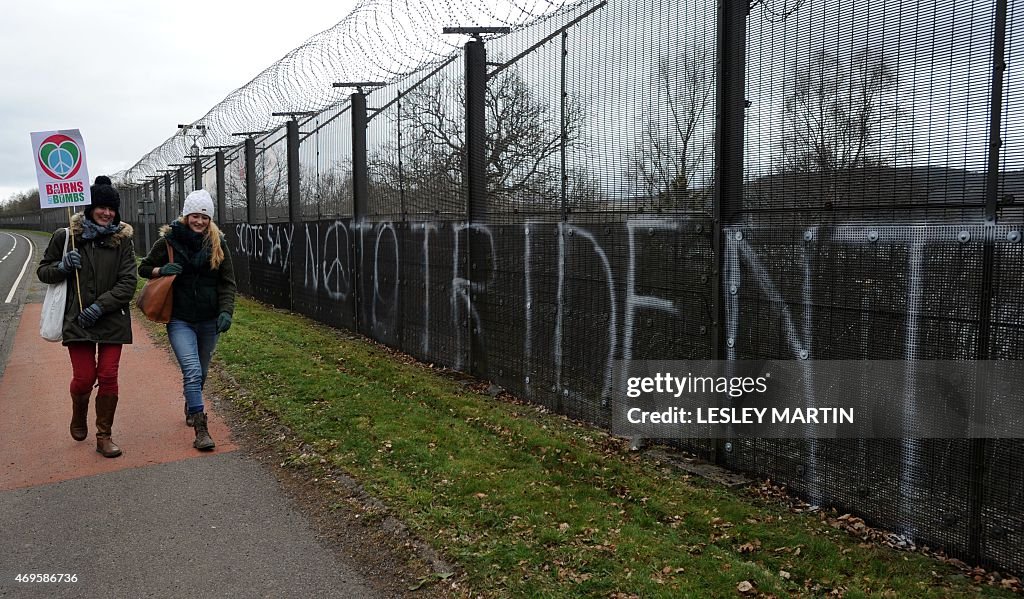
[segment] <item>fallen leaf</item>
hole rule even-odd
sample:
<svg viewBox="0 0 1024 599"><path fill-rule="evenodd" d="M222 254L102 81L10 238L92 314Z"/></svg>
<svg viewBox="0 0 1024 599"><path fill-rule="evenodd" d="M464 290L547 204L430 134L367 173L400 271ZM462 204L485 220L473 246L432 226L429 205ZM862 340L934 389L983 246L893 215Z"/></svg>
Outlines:
<svg viewBox="0 0 1024 599"><path fill-rule="evenodd" d="M737 586L737 591L744 594L749 593L753 591L754 587L752 583L748 581L741 581Z"/></svg>
<svg viewBox="0 0 1024 599"><path fill-rule="evenodd" d="M416 591L426 584L438 580L446 580L452 576L452 573L443 572L445 573L433 573L418 579L417 583L409 587L409 591Z"/></svg>

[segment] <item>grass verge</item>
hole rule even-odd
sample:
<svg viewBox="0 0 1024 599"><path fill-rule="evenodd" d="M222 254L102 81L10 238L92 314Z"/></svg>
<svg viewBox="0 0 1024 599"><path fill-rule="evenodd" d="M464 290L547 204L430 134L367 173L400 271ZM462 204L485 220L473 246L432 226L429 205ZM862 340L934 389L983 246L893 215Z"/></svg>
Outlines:
<svg viewBox="0 0 1024 599"><path fill-rule="evenodd" d="M381 501L414 532L462 569L459 585L477 595L509 597L581 597L891 596L895 597L1016 596L1007 590L977 585L952 566L927 557L862 542L815 516L793 513L781 503L729 491L626 451L625 445L610 436L526 404L492 399L476 389L369 341L241 298L231 332L221 337L216 356L221 367L246 391L232 398L240 407L271 413L313 450L293 458L297 466L340 468Z"/></svg>

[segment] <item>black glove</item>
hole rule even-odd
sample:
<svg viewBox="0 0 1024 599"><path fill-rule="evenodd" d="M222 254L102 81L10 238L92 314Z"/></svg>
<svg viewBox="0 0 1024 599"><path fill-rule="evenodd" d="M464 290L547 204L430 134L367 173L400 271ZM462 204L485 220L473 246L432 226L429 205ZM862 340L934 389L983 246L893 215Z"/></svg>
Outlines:
<svg viewBox="0 0 1024 599"><path fill-rule="evenodd" d="M217 332L222 333L226 332L230 329L232 322L232 315L226 311L220 313L217 320Z"/></svg>
<svg viewBox="0 0 1024 599"><path fill-rule="evenodd" d="M96 322L103 314L102 310L98 303L94 303L83 310L77 317L77 321L80 326L84 328L88 328L94 325Z"/></svg>
<svg viewBox="0 0 1024 599"><path fill-rule="evenodd" d="M162 266L159 271L160 276L165 276L176 275L181 273L183 269L181 264L173 263L169 263Z"/></svg>
<svg viewBox="0 0 1024 599"><path fill-rule="evenodd" d="M57 269L64 274L71 274L73 271L81 268L81 257L79 252L74 249L63 255L61 262L57 265Z"/></svg>

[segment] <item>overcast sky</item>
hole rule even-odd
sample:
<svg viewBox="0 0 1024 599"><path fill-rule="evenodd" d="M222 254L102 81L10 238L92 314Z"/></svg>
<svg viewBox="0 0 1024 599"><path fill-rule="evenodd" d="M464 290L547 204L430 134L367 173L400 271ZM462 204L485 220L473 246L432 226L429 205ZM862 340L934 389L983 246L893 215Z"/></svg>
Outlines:
<svg viewBox="0 0 1024 599"><path fill-rule="evenodd" d="M85 140L90 177L124 170L176 132L178 124L197 120L219 101L307 39L341 21L356 4L356 0L291 0L287 2L259 0L187 0L140 2L108 0L5 1L0 21L0 148L0 202L7 200L13 193L33 189L36 185L29 133L33 131L79 128Z"/></svg>

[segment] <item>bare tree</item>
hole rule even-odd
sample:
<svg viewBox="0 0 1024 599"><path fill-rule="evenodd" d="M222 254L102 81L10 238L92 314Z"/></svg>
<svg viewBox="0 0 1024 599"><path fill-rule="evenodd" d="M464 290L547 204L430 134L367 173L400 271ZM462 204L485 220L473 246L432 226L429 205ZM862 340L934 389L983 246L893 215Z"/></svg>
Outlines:
<svg viewBox="0 0 1024 599"><path fill-rule="evenodd" d="M256 173L256 199L257 213L263 212L267 221L288 216L288 168L286 154L283 141L258 151L255 159Z"/></svg>
<svg viewBox="0 0 1024 599"><path fill-rule="evenodd" d="M578 102L568 101L564 121L564 133L559 111L538 98L514 68L507 68L489 80L485 100L487 119L486 166L488 191L499 200L518 204L557 208L561 201L561 174L558 156L563 147L572 148L580 141L583 114ZM463 82L440 74L411 92L402 101L393 122L402 135L401 153L396 145L386 147L370 157L371 178L381 193L392 195L404 194L406 209L411 212L434 212L439 198L460 198L464 171L464 115L465 97ZM587 188L586 193L597 194L596 188Z"/></svg>
<svg viewBox="0 0 1024 599"><path fill-rule="evenodd" d="M248 198L246 186L246 160L241 152L225 166L225 208L237 218L240 210L242 219L247 219L248 202L253 201L255 205L257 218L271 220L288 215L288 187L287 162L283 144L277 144L258 150L255 162L256 198Z"/></svg>
<svg viewBox="0 0 1024 599"><path fill-rule="evenodd" d="M694 189L708 154L708 140L703 126L707 112L711 107L713 84L708 72L708 58L704 50L659 57L656 70L656 87L649 110L653 113L644 124L641 137L630 154L627 175L656 208L701 208L704 195Z"/></svg>
<svg viewBox="0 0 1024 599"><path fill-rule="evenodd" d="M865 48L853 56L849 64L823 49L805 65L797 67L791 77L791 92L784 102L785 130L782 145L786 171L832 173L842 170L894 165L899 156L909 152L909 147L898 144L897 131L900 110L893 96L897 82L895 70L880 52Z"/></svg>
<svg viewBox="0 0 1024 599"><path fill-rule="evenodd" d="M234 158L228 160L225 166L225 196L224 201L227 214L222 217L226 220L246 220L247 203L245 181L245 164L244 153L238 152Z"/></svg>
<svg viewBox="0 0 1024 599"><path fill-rule="evenodd" d="M338 161L319 172L313 165L302 168L300 172L300 196L303 207L302 215L320 218L346 216L352 215L353 191L353 180L351 164Z"/></svg>

